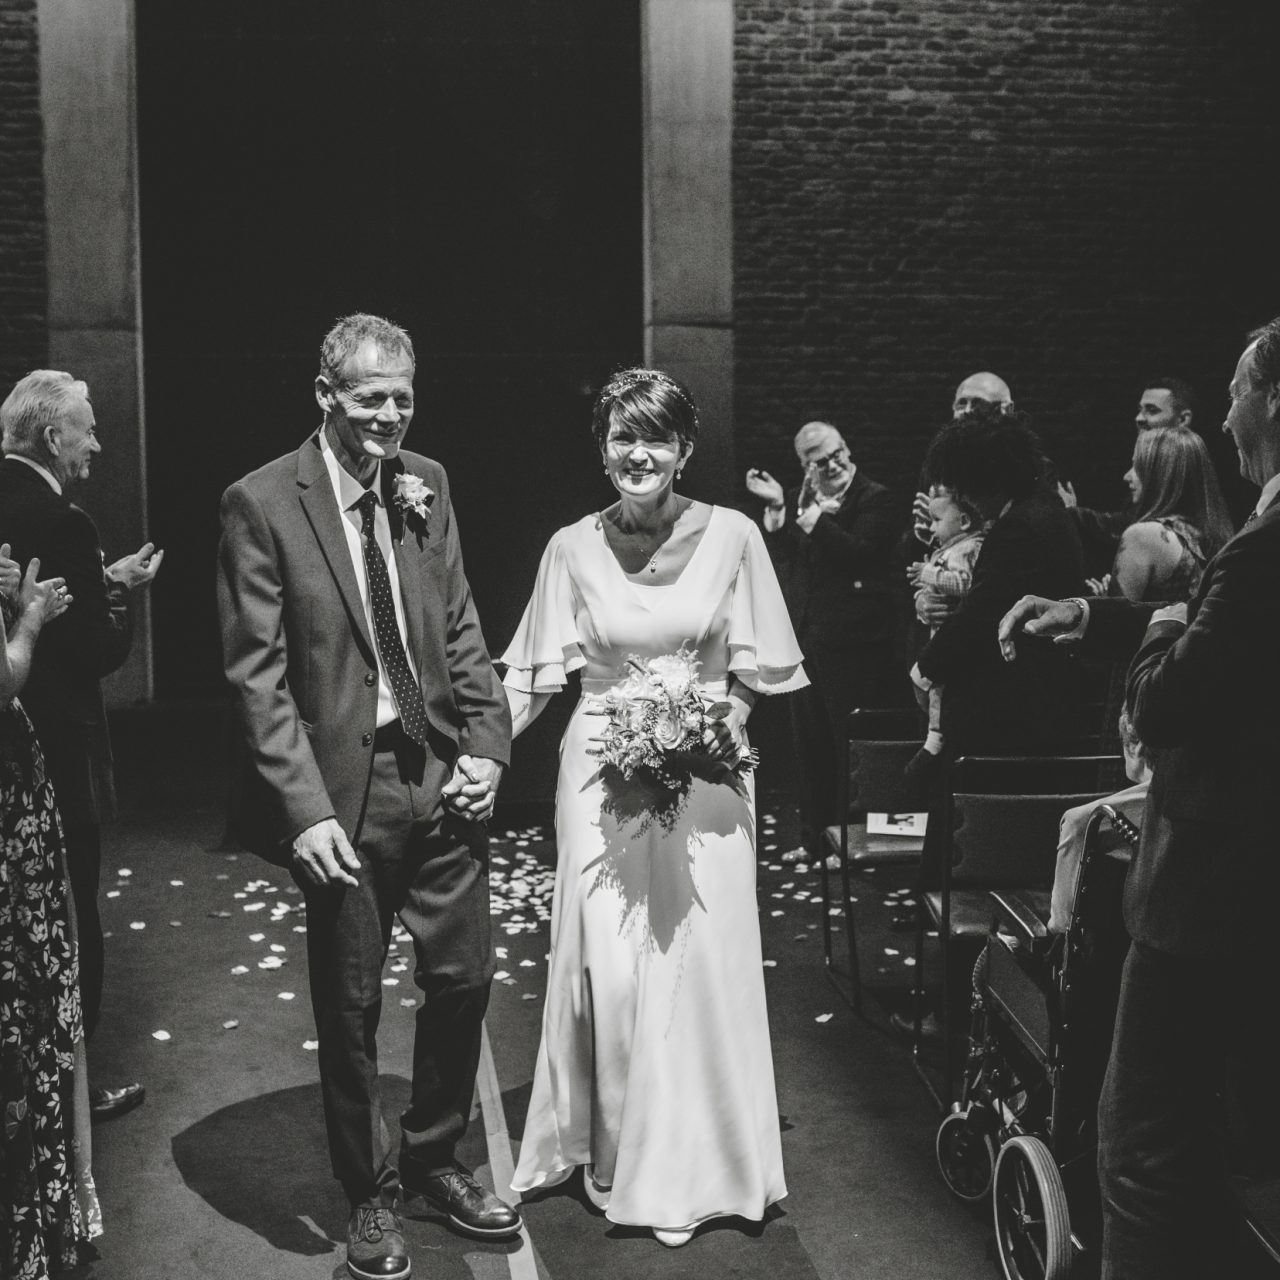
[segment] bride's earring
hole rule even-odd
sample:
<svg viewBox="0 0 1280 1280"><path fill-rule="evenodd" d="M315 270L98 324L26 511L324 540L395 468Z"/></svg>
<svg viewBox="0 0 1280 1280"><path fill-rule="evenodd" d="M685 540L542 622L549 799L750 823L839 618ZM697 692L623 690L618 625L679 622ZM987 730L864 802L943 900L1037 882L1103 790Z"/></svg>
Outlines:
<svg viewBox="0 0 1280 1280"><path fill-rule="evenodd" d="M675 478L678 482L682 475L682 469L677 469L675 472Z"/></svg>

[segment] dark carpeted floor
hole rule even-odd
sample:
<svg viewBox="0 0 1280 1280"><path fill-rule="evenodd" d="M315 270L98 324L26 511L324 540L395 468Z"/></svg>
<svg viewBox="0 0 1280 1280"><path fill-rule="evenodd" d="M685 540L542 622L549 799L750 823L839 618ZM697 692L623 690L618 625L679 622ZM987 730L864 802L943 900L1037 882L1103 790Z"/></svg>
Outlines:
<svg viewBox="0 0 1280 1280"><path fill-rule="evenodd" d="M127 728L117 736L125 814L107 833L103 885L108 961L106 1012L91 1049L93 1079L103 1085L141 1078L149 1092L143 1108L95 1129L94 1163L107 1226L88 1274L98 1280L148 1280L184 1276L281 1278L343 1276L345 1201L328 1174L307 989L299 895L270 866L220 848L222 782L199 743L161 754ZM761 819L760 905L789 1195L761 1225L732 1220L705 1227L686 1248L669 1252L644 1233L613 1226L589 1208L576 1181L529 1200L526 1215L536 1274L558 1280L580 1277L889 1278L998 1276L988 1216L950 1198L933 1163L937 1113L910 1066L908 1050L879 1030L886 1008L905 1004L912 935L888 929L893 881L867 877L855 886L863 963L871 991L868 1022L855 1017L829 984L823 969L818 875L776 860L795 837L791 812L766 798ZM494 940L500 963L487 1023L508 1131L517 1142L527 1102L542 1007L553 847L549 827L502 826L493 850ZM477 1244L420 1215L406 1223L417 1276L441 1280L509 1276L508 1254L528 1246ZM406 1095L413 1008L418 1004L403 941L388 962L381 1047L387 1113L393 1121ZM462 1156L489 1178L485 1124L477 1116Z"/></svg>

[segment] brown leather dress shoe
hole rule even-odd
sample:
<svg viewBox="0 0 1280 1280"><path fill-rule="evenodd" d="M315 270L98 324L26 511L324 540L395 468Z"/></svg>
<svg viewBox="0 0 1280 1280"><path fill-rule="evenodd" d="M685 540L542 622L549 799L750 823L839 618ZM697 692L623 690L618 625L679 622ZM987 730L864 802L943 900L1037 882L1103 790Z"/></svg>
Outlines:
<svg viewBox="0 0 1280 1280"><path fill-rule="evenodd" d="M353 1208L347 1230L347 1270L355 1280L403 1280L410 1275L411 1265L405 1244L401 1222L393 1210L375 1201L367 1201Z"/></svg>
<svg viewBox="0 0 1280 1280"><path fill-rule="evenodd" d="M140 1105L145 1100L145 1087L140 1083L132 1083L115 1089L91 1088L89 1092L90 1115L93 1122L116 1118Z"/></svg>
<svg viewBox="0 0 1280 1280"><path fill-rule="evenodd" d="M452 1225L465 1234L482 1238L499 1238L517 1234L523 1225L519 1211L479 1184L470 1171L459 1165L447 1171L407 1182L401 1169L402 1187L407 1195L419 1195L433 1208L445 1214Z"/></svg>

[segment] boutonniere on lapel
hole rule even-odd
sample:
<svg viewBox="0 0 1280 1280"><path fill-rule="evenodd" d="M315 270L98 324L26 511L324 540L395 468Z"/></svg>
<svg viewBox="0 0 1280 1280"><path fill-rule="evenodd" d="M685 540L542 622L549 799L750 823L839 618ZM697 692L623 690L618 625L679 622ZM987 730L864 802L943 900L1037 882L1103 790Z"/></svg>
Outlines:
<svg viewBox="0 0 1280 1280"><path fill-rule="evenodd" d="M404 528L411 527L419 539L428 532L430 505L434 498L434 491L416 474L403 470L394 476L393 499L403 521L400 540L403 544Z"/></svg>

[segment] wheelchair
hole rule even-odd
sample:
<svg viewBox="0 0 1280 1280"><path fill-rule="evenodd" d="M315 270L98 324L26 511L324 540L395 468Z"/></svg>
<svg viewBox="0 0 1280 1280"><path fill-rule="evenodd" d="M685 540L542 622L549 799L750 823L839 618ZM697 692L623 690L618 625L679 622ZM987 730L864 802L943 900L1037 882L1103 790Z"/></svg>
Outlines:
<svg viewBox="0 0 1280 1280"><path fill-rule="evenodd" d="M1066 1280L1077 1254L1095 1253L1101 1240L1101 1214L1096 1173L1096 1112L1109 1050L1128 939L1120 914L1128 856L1137 846L1138 830L1122 813L1103 803L1088 820L1069 929L1061 936L1047 932L1049 896L1046 892L992 892L994 925L974 971L971 1032L959 1097L937 1131L935 1146L939 1169L952 1194L975 1205L991 1199L998 1255L1007 1280Z"/></svg>

